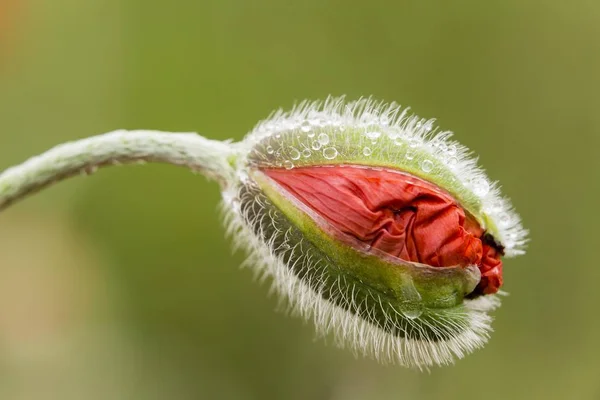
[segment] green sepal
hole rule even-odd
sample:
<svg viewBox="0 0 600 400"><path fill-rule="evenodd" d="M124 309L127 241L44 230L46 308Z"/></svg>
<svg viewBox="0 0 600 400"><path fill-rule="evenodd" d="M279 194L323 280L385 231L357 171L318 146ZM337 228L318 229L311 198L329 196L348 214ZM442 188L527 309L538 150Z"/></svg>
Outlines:
<svg viewBox="0 0 600 400"><path fill-rule="evenodd" d="M380 327L402 337L421 340L446 340L459 334L468 327L468 312L464 306L464 299L475 287L479 281L479 270L475 267L462 268L456 267L436 268L358 249L335 238L329 228L323 226L299 204L284 194L283 189L259 171L255 170L250 176L258 186L248 185L247 190L253 191L250 197L271 208L268 218L255 218L254 231L272 239L274 252L292 269L296 275L322 296L335 304L361 316Z"/></svg>

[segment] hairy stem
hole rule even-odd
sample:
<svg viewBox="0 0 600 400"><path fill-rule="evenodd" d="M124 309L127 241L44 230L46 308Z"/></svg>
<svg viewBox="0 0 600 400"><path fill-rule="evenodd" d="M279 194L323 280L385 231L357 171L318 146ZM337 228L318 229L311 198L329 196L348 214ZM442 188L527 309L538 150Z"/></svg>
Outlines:
<svg viewBox="0 0 600 400"><path fill-rule="evenodd" d="M141 130L131 131L120 130L59 145L18 165L5 170L0 175L0 211L29 195L66 178L80 174L89 174L99 167L139 162L159 162L183 166L217 181L224 187L229 183L234 172L229 160L235 155L232 144L207 139L194 133L173 133Z"/></svg>

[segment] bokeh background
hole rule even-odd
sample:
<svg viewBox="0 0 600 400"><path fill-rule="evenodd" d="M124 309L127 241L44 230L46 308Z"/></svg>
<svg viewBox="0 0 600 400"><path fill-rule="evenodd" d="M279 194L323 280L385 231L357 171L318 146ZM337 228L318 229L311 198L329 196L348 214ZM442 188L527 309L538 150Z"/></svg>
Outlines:
<svg viewBox="0 0 600 400"><path fill-rule="evenodd" d="M278 301L268 295L268 287L253 282L251 270L239 270L243 254L232 255L217 214L218 186L181 168L153 165L106 169L89 178L71 179L0 213L0 399L344 399L600 399L600 269L598 265L598 214L600 166L600 2L593 0L414 1L282 0L174 0L170 2L135 0L0 0L0 170L58 143L120 128L144 128L199 132L213 138L238 140L274 108L291 106L296 100L346 93L349 97L369 95L410 106L423 117L437 117L441 126L457 132L456 138L478 152L491 177L501 181L532 234L528 255L505 262L505 289L512 294L495 314L495 332L488 346L452 366L422 373L358 358L313 338L313 326L273 311Z"/></svg>

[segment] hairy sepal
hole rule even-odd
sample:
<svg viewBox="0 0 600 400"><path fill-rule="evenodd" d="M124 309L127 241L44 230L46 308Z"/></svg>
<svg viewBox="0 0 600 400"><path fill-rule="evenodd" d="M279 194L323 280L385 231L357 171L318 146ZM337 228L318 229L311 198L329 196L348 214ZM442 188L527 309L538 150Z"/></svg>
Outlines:
<svg viewBox="0 0 600 400"><path fill-rule="evenodd" d="M285 197L278 199L278 190L261 181L259 171L269 168L289 168L343 164L395 170L415 176L436 185L451 195L457 202L480 226L507 257L523 254L528 232L523 227L509 200L502 196L497 183L489 180L470 151L451 139L452 133L435 129L432 120L420 119L394 103L386 104L366 99L350 102L341 97L328 99L324 102L302 102L288 112L279 110L263 121L236 147L237 181L223 193L227 227L237 247L246 247L251 254L245 264L253 269L261 279L271 277L274 289L286 300L293 312L314 321L318 334L325 335L332 333L337 344L386 363L391 362L422 369L437 365L446 365L484 345L491 330L489 312L501 305L498 295L465 297L475 276L466 277L470 270L432 270L425 266L394 261L397 271L392 273L386 257L375 253L366 255L355 248L332 249L330 232L319 232L318 219ZM440 277L449 273L449 283Z"/></svg>
<svg viewBox="0 0 600 400"><path fill-rule="evenodd" d="M272 277L274 289L284 296L293 311L308 319L313 319L320 335L333 333L337 344L386 363L392 362L421 369L436 365L446 365L480 347L487 341L491 319L486 313L498 304L496 296L488 296L484 299L466 300L465 296L477 282L479 277L477 268L433 268L414 263L387 260L376 255L365 253L332 239L313 218L283 195L257 170L245 177L238 187L225 194L228 226L238 245L248 248L251 254L248 263L260 274L260 278Z"/></svg>

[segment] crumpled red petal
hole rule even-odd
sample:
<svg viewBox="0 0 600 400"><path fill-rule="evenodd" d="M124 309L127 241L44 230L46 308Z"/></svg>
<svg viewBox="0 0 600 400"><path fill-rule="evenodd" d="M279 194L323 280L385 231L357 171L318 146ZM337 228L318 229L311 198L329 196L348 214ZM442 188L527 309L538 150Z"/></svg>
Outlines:
<svg viewBox="0 0 600 400"><path fill-rule="evenodd" d="M305 167L290 169L264 169L264 173L342 232L389 254L408 261L418 262L436 267L479 265L482 277L475 294L489 294L497 292L502 283L502 264L499 250L482 240L484 232L475 220L466 216L464 211L449 194L432 184L411 175L391 170L369 168L358 166L329 166L325 167Z"/></svg>

